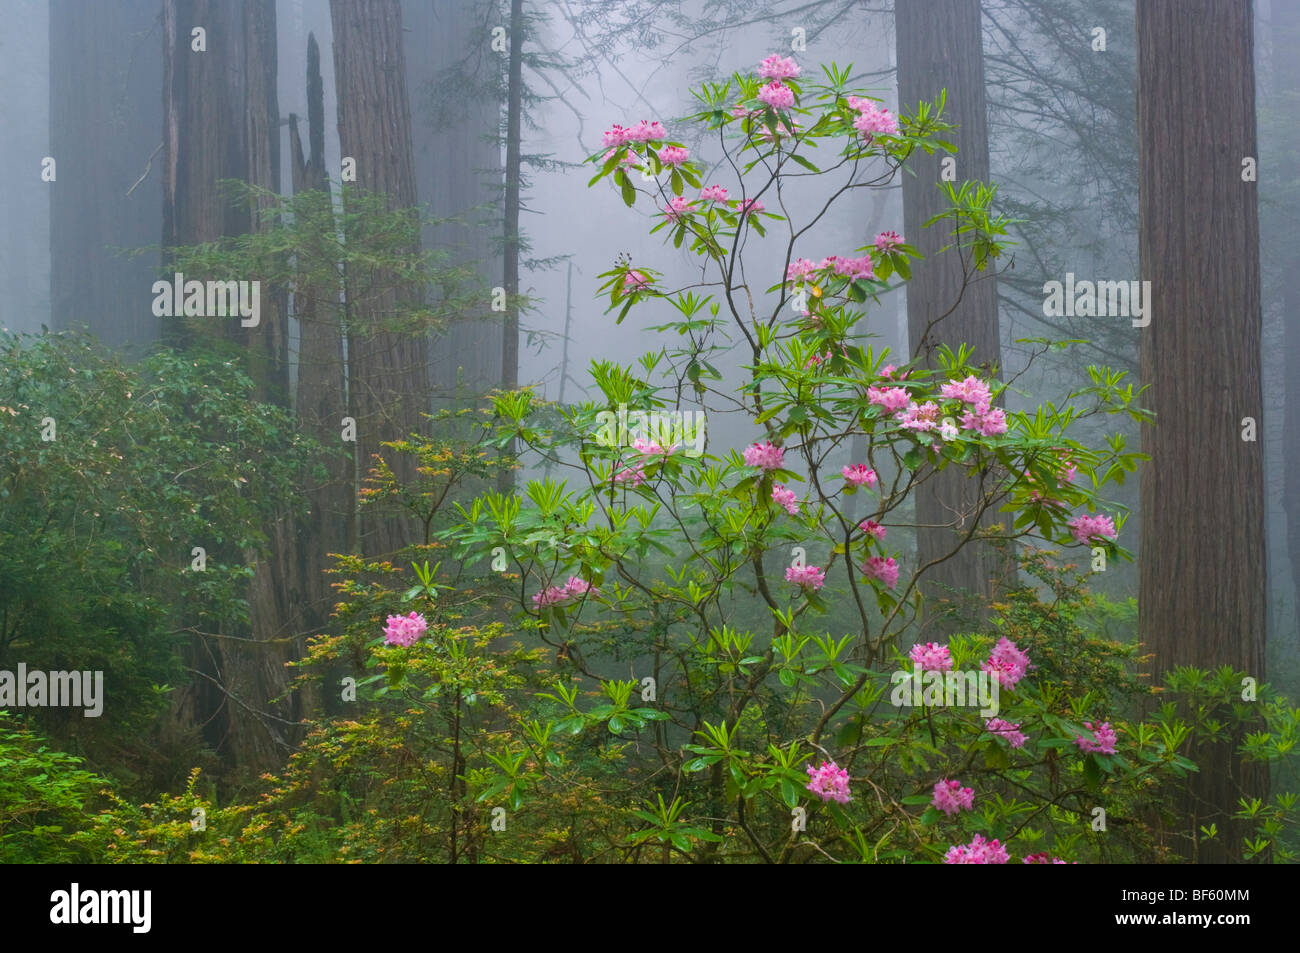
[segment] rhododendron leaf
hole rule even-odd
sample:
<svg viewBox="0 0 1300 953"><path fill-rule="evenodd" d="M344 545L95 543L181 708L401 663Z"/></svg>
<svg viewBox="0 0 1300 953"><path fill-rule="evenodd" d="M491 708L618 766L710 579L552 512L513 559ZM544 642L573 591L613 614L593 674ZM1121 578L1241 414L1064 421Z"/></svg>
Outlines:
<svg viewBox="0 0 1300 953"><path fill-rule="evenodd" d="M922 454L919 448L914 447L903 455L903 462L906 467L911 470L917 470L922 462Z"/></svg>
<svg viewBox="0 0 1300 953"><path fill-rule="evenodd" d="M906 281L911 279L911 274L910 265L906 259L900 256L891 256L890 260L894 270L898 273L901 278Z"/></svg>
<svg viewBox="0 0 1300 953"><path fill-rule="evenodd" d="M684 186L683 178L680 172L675 169L671 175L670 180L671 188L675 195L680 196L683 194Z"/></svg>
<svg viewBox="0 0 1300 953"><path fill-rule="evenodd" d="M812 172L820 174L821 170L815 165L804 157L796 153L790 153L786 156L791 160L802 166Z"/></svg>
<svg viewBox="0 0 1300 953"><path fill-rule="evenodd" d="M626 175L621 169L619 173L620 181L620 185L622 198L626 205L630 207L634 205L636 198L636 192L634 187Z"/></svg>
<svg viewBox="0 0 1300 953"><path fill-rule="evenodd" d="M685 225L678 225L675 232L673 240L674 247L680 248L683 242L685 235Z"/></svg>
<svg viewBox="0 0 1300 953"><path fill-rule="evenodd" d="M907 796L901 799L901 803L908 806L929 805L933 799L933 794L916 794Z"/></svg>

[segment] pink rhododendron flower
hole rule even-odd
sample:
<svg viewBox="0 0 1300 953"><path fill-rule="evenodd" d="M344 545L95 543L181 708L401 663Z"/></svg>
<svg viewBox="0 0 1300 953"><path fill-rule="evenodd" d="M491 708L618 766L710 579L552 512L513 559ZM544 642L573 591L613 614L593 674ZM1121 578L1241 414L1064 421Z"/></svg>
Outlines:
<svg viewBox="0 0 1300 953"><path fill-rule="evenodd" d="M990 405L992 397L988 386L977 378L972 375L961 381L951 380L941 386L941 396L945 399L958 399L973 405Z"/></svg>
<svg viewBox="0 0 1300 953"><path fill-rule="evenodd" d="M887 533L885 527L873 520L867 520L859 524L859 528L873 536L878 540L884 540Z"/></svg>
<svg viewBox="0 0 1300 953"><path fill-rule="evenodd" d="M760 444L756 443L745 449L744 458L746 465L759 467L765 470L769 470L782 468L784 463L784 449L774 445L768 440Z"/></svg>
<svg viewBox="0 0 1300 953"><path fill-rule="evenodd" d="M1094 537L1100 537L1115 539L1117 535L1117 531L1112 520L1108 517L1103 515L1081 515L1070 520L1066 524L1071 530L1073 535L1078 542L1087 543Z"/></svg>
<svg viewBox="0 0 1300 953"><path fill-rule="evenodd" d="M975 430L986 436L994 436L1008 431L1005 414L1001 408L991 407L986 401L975 405L964 413L961 422L962 429Z"/></svg>
<svg viewBox="0 0 1300 953"><path fill-rule="evenodd" d="M643 464L637 463L628 466L621 465L612 478L615 483L631 482L633 488L639 487L646 482L646 477Z"/></svg>
<svg viewBox="0 0 1300 953"><path fill-rule="evenodd" d="M786 580L802 587L817 590L823 587L825 580L824 572L818 566L804 566L787 568L785 575Z"/></svg>
<svg viewBox="0 0 1300 953"><path fill-rule="evenodd" d="M602 146L608 148L613 147L617 147L628 141L628 136L629 130L619 124L615 123L610 130L605 131L602 135ZM610 156L607 152L606 159Z"/></svg>
<svg viewBox="0 0 1300 953"><path fill-rule="evenodd" d="M683 215L694 211L694 203L682 196L676 196L669 201L664 210L665 217L672 222L678 222Z"/></svg>
<svg viewBox="0 0 1300 953"><path fill-rule="evenodd" d="M661 454L666 455L670 454L676 449L676 445L667 448L663 447L656 443L645 438L638 437L633 442L632 447L639 452L648 456Z"/></svg>
<svg viewBox="0 0 1300 953"><path fill-rule="evenodd" d="M641 271L630 271L625 275L624 282L624 290L637 290L647 287L649 283L649 279Z"/></svg>
<svg viewBox="0 0 1300 953"><path fill-rule="evenodd" d="M859 110L860 114L853 124L856 129L863 134L866 139L870 140L873 134L878 133L889 135L897 135L899 131L897 119L886 109L877 107L874 103L867 100L859 100Z"/></svg>
<svg viewBox="0 0 1300 953"><path fill-rule="evenodd" d="M689 157L689 150L683 147L669 146L659 150L658 155L660 162L665 166L672 166L674 167L682 165Z"/></svg>
<svg viewBox="0 0 1300 953"><path fill-rule="evenodd" d="M787 269L786 281L801 281L812 275L817 271L817 264L805 258L798 258L794 262L790 263Z"/></svg>
<svg viewBox="0 0 1300 953"><path fill-rule="evenodd" d="M1022 748L1027 739L1026 735L1018 731L1020 725L1011 723L999 718L991 718L986 721L986 730L1008 742L1011 748L1016 749Z"/></svg>
<svg viewBox="0 0 1300 953"><path fill-rule="evenodd" d="M910 403L906 410L895 415L895 419L899 422L902 427L919 432L927 432L939 427L941 407L932 401L928 401L920 406L914 402Z"/></svg>
<svg viewBox="0 0 1300 953"><path fill-rule="evenodd" d="M1068 863L1061 859L1053 857L1046 852L1034 854L1028 855L1022 860L1022 864L1042 864L1065 865ZM1073 864L1079 863L1074 860Z"/></svg>
<svg viewBox="0 0 1300 953"><path fill-rule="evenodd" d="M1077 466L1071 462L1067 461L1065 466L1061 473L1062 479L1066 482L1073 483L1077 476Z"/></svg>
<svg viewBox="0 0 1300 953"><path fill-rule="evenodd" d="M846 276L854 280L863 279L869 279L874 277L874 263L869 255L859 258L845 258L833 256L828 261L829 267L833 267L836 274Z"/></svg>
<svg viewBox="0 0 1300 953"><path fill-rule="evenodd" d="M889 588L896 588L899 572L899 568L895 559L891 557L871 556L861 568L866 576L880 579Z"/></svg>
<svg viewBox="0 0 1300 953"><path fill-rule="evenodd" d="M761 88L757 97L763 102L776 109L788 109L794 105L794 95L792 91L778 80L774 80Z"/></svg>
<svg viewBox="0 0 1300 953"><path fill-rule="evenodd" d="M743 216L757 213L765 210L765 206L759 199L748 199L740 202L738 209L739 213Z"/></svg>
<svg viewBox="0 0 1300 953"><path fill-rule="evenodd" d="M784 58L774 53L765 58L761 63L758 70L758 75L763 78L773 80L779 80L798 77L801 73L801 69L792 58Z"/></svg>
<svg viewBox="0 0 1300 953"><path fill-rule="evenodd" d="M911 396L906 389L899 387L890 387L884 388L868 387L869 404L879 405L887 411L897 411L908 406L911 402Z"/></svg>
<svg viewBox="0 0 1300 953"><path fill-rule="evenodd" d="M1095 742L1081 735L1076 737L1076 744L1085 753L1115 754L1117 737L1116 733L1107 722L1095 726L1090 722L1084 722L1084 726L1096 736Z"/></svg>
<svg viewBox="0 0 1300 953"><path fill-rule="evenodd" d="M945 856L944 864L1006 864L1009 860L1009 855L1005 847L996 839L986 842L982 835L976 834L969 845L951 847Z"/></svg>
<svg viewBox="0 0 1300 953"><path fill-rule="evenodd" d="M939 429L940 436L943 440L948 441L954 440L959 436L959 432L954 424L947 422L943 422Z"/></svg>
<svg viewBox="0 0 1300 953"><path fill-rule="evenodd" d="M532 596L532 601L535 609L539 609L564 602L568 597L568 591L564 587L550 586Z"/></svg>
<svg viewBox="0 0 1300 953"><path fill-rule="evenodd" d="M795 493L780 484L774 486L772 493L772 499L780 505L784 507L790 515L798 515L799 506Z"/></svg>
<svg viewBox="0 0 1300 953"><path fill-rule="evenodd" d="M852 486L861 486L874 487L878 481L877 473L863 464L855 464L842 467L842 475Z"/></svg>
<svg viewBox="0 0 1300 953"><path fill-rule="evenodd" d="M996 676L1003 688L1011 689L1023 678L1030 666L1029 657L1012 642L1004 636L996 644L989 658L981 667L983 671Z"/></svg>
<svg viewBox="0 0 1300 953"><path fill-rule="evenodd" d="M806 786L809 791L827 801L834 800L840 803L849 803L852 799L850 794L849 777L847 770L841 769L832 761L823 763L815 770L810 764L805 768L811 779Z"/></svg>
<svg viewBox="0 0 1300 953"><path fill-rule="evenodd" d="M593 597L600 595L600 589L592 586L588 581L576 576L571 576L565 586L564 589L569 598L585 595L589 595Z"/></svg>
<svg viewBox="0 0 1300 953"><path fill-rule="evenodd" d="M756 111L752 111L748 109L740 103L735 103L731 109L731 116L738 118L742 118L747 116Z"/></svg>
<svg viewBox="0 0 1300 953"><path fill-rule="evenodd" d="M727 192L726 188L719 185L706 186L701 190L700 197L701 201L726 202L727 198Z"/></svg>
<svg viewBox="0 0 1300 953"><path fill-rule="evenodd" d="M934 785L932 805L950 816L956 814L961 810L971 810L973 806L973 789L962 787L959 781L942 779Z"/></svg>
<svg viewBox="0 0 1300 953"><path fill-rule="evenodd" d="M889 252L903 244L903 238L897 233L893 231L886 231L878 234L874 240L874 245L880 252Z"/></svg>
<svg viewBox="0 0 1300 953"><path fill-rule="evenodd" d="M662 140L667 137L666 128L658 121L647 122L646 120L641 120L636 125L625 131L625 141L637 141L641 142Z"/></svg>
<svg viewBox="0 0 1300 953"><path fill-rule="evenodd" d="M409 647L423 637L427 630L427 622L421 615L413 611L406 616L392 615L387 617L387 623L384 631L386 644L404 647Z"/></svg>
<svg viewBox="0 0 1300 953"><path fill-rule="evenodd" d="M911 648L909 656L914 663L918 671L951 671L953 667L953 662L948 646L932 642L928 642L923 645L918 643Z"/></svg>

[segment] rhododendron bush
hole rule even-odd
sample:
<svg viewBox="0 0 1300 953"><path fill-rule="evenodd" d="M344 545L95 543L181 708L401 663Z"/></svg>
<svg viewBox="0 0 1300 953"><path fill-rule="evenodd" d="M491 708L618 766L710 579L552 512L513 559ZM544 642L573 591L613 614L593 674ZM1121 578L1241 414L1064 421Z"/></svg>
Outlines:
<svg viewBox="0 0 1300 953"><path fill-rule="evenodd" d="M1089 598L1074 563L1124 559L1125 514L1105 494L1137 466L1120 435L1093 443L1078 437L1080 421L1118 414L1147 419L1124 375L1098 366L1068 404L1013 411L995 356L939 347L933 364L871 345L879 294L909 280L917 250L896 229L863 236L860 248L829 245L822 226L831 207L861 208L864 193L894 184L915 151L944 148L943 102L891 105L847 85L851 71L771 55L752 72L694 91L701 108L679 124L642 116L613 117L593 163L592 189L616 188L629 220L664 238L664 253L643 261L621 258L600 277L612 329L636 308L663 342L633 366L593 361L589 403L547 405L527 389L498 395L477 437L452 449L409 441L389 446L418 457L418 482L404 487L380 464L365 505L406 507L431 531L410 553L442 552L448 568L417 561L410 589L400 566L348 557L338 563L342 636L317 640L308 670L359 662L374 671L357 685L368 714L323 728L247 820L249 836L283 859L340 851L362 859L1014 863L1155 860L1162 792L1196 767L1179 752L1218 729L1212 713L1229 705L1239 673L1179 673L1163 709L1137 721L1135 700L1150 690L1132 673L1138 648L1094 636L1084 623ZM937 643L926 630L926 578L911 544L917 488L952 467L965 474L979 503L951 547L1000 546L1011 569L985 622ZM950 208L925 226L944 230L972 282L988 272L1008 245L993 187L944 183ZM445 502L457 478L484 475L489 450L538 469L517 493L488 492L453 508ZM1261 685L1250 756L1276 761L1297 731L1297 714ZM1287 856L1271 837L1295 802L1243 806L1261 833L1248 854ZM305 814L275 825L313 785L337 798L343 834ZM748 440L722 445L722 422L747 428ZM744 376L728 380L722 356L739 352ZM1033 357L1062 345L1022 341ZM458 562L485 570L477 579L450 567Z"/></svg>

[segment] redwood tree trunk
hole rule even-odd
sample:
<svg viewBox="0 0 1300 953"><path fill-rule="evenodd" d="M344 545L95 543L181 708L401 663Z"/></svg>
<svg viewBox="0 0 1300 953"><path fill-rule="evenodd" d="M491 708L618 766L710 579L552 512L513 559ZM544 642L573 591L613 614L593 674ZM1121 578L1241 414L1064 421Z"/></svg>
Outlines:
<svg viewBox="0 0 1300 953"><path fill-rule="evenodd" d="M965 267L955 249L939 254L939 249L950 242L950 227L921 225L946 206L940 190L942 155L916 152L907 161L915 175L903 175L905 238L926 257L913 266L913 276L907 287L908 324L912 350L931 368L939 344L973 346L975 362L997 367L1001 360L996 288L991 270L976 272L968 262ZM989 162L980 5L979 0L897 0L895 14L900 108L914 108L919 100L933 101L946 88L945 119L958 127L949 139L957 145L956 181L988 181ZM949 555L968 532L980 506L981 487L958 467L928 477L916 494L918 568ZM991 580L1007 571L1004 561L990 544L971 542L951 557L927 570L922 578L928 598L961 602L962 591L983 598L992 594ZM941 634L961 627L958 618L942 619L931 613L926 622ZM978 597L964 612L977 618L981 615ZM997 522L992 512L979 522L982 527ZM933 324L959 300L953 313Z"/></svg>
<svg viewBox="0 0 1300 953"><path fill-rule="evenodd" d="M235 204L219 185L220 180L238 180L274 191L279 190L279 117L276 90L276 26L274 0L163 0L164 124L162 158L164 248L193 245L249 232L257 223L247 206ZM282 698L288 683L285 664L289 657L283 637L292 630L299 587L295 566L293 522L286 516L268 526L268 553L213 550L212 557L246 562L256 567L248 591L250 627L222 626L217 639L205 637L192 647L188 663L200 673L197 684L177 699L181 721L203 725L207 741L239 769L257 773L278 765L292 743L294 706ZM240 344L259 399L287 404L287 344L283 329L283 290L263 287L259 325L245 329L238 318L164 318L164 337L179 346L220 338ZM194 28L205 30L206 51L193 49ZM257 275L206 275L197 278L257 280Z"/></svg>
<svg viewBox="0 0 1300 953"><path fill-rule="evenodd" d="M399 0L331 0L341 155L356 161L356 184L343 186L345 208L353 188L386 195L389 209L412 209L417 201ZM381 451L399 481L408 482L416 477L413 461L381 448L381 442L405 439L412 433L425 433L427 422L420 414L430 409L429 352L426 336L386 330L381 324L401 308L420 304L424 292L383 274L361 274L354 271L347 274L349 403L357 424L357 448L363 476ZM359 543L364 556L386 556L417 540L413 520L361 512Z"/></svg>
<svg viewBox="0 0 1300 953"><path fill-rule="evenodd" d="M1261 310L1256 185L1242 180L1242 158L1257 157L1251 4L1235 0L1137 0L1140 247L1142 278L1151 281L1153 307L1150 326L1139 330L1142 382L1150 387L1144 402L1157 413L1155 425L1142 427L1142 450L1152 458L1141 473L1140 634L1154 655L1155 675L1186 664L1211 669L1227 664L1263 681L1266 595L1263 465L1261 443L1242 440L1243 418L1252 417L1261 431ZM1189 777L1180 834L1195 836L1201 826L1216 823L1221 836L1197 849L1183 839L1174 846L1203 862L1222 862L1239 851L1239 830L1227 819L1241 796L1266 790L1267 773L1242 767L1229 743L1191 753L1201 770Z"/></svg>

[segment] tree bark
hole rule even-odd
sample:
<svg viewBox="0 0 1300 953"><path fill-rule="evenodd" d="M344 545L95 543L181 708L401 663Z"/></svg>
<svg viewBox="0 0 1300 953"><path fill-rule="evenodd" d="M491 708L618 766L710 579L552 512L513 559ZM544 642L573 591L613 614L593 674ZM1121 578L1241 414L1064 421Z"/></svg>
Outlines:
<svg viewBox="0 0 1300 953"><path fill-rule="evenodd" d="M1213 669L1227 664L1263 681L1266 595L1263 465L1261 443L1242 440L1243 418L1252 417L1261 431L1261 313L1256 184L1242 181L1242 158L1257 157L1251 4L1233 0L1137 0L1140 254L1142 278L1151 282L1152 323L1139 331L1145 402L1156 414L1155 425L1142 427L1142 450L1152 458L1141 473L1140 635L1152 650L1155 675L1186 665ZM1181 833L1197 836L1200 826L1216 823L1221 835L1194 852L1199 862L1221 862L1238 854L1241 828L1227 819L1241 797L1266 791L1267 773L1243 766L1232 754L1238 739L1191 753L1201 770L1188 779ZM1181 840L1177 846L1191 857L1193 849Z"/></svg>
<svg viewBox="0 0 1300 953"><path fill-rule="evenodd" d="M279 192L279 117L276 90L276 26L274 0L163 0L164 101L163 170L163 241L165 249L214 241L259 227L254 212L270 203L259 199L254 209L233 202L219 184L223 180L237 180ZM256 568L248 590L250 627L222 627L222 638L191 646L188 663L200 673L198 682L177 699L180 721L201 724L208 742L235 767L255 774L278 765L292 742L295 707L283 698L288 682L285 664L289 657L285 637L292 629L300 586L293 562L294 526L288 515L275 519L268 529L268 553L222 552L221 558L244 561ZM283 289L265 288L259 325L245 329L237 318L165 318L164 338L177 347L223 339L240 345L258 399L288 405L288 366ZM199 26L205 31L206 50L194 50L192 31ZM256 276L192 276L256 281Z"/></svg>
<svg viewBox="0 0 1300 953"><path fill-rule="evenodd" d="M991 270L976 274L970 264L964 269L956 249L938 253L951 240L942 224L922 229L922 223L943 209L941 155L916 152L907 161L915 175L903 175L904 235L925 257L913 266L913 276L907 287L908 326L913 354L922 356L925 366L933 368L937 346L967 344L974 348L974 360L997 369L1001 360L996 288ZM988 181L989 165L980 4L976 0L897 0L895 14L900 108L913 108L919 100L933 100L946 88L945 118L958 126L951 139L957 147L956 181ZM969 530L982 495L979 483L966 477L961 468L951 467L927 478L916 493L918 568L948 555ZM931 599L951 600L958 609L966 592L975 597L961 612L968 618L982 618L981 600L994 592L991 580L1007 571L1005 561L991 545L975 541L923 573L924 590ZM926 625L942 635L962 628L960 616L942 617L927 611ZM984 515L981 527L998 522L995 512ZM958 302L951 314L930 326ZM975 274L969 281L965 269Z"/></svg>
<svg viewBox="0 0 1300 953"><path fill-rule="evenodd" d="M399 0L331 0L341 153L356 160L356 188L386 195L389 209L414 209L417 199ZM347 274L349 401L357 426L357 447L363 478L384 441L402 440L428 429L421 413L430 410L429 351L426 336L383 329L382 321L403 307L420 303L424 291L382 274L361 275L354 270ZM377 516L361 512L359 542L365 556L388 556L417 539L414 522L404 517ZM416 477L413 460L387 452L385 456L399 482L408 483ZM346 209L353 187L345 184L343 198Z"/></svg>

